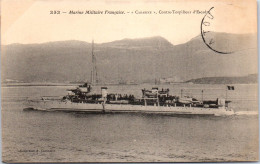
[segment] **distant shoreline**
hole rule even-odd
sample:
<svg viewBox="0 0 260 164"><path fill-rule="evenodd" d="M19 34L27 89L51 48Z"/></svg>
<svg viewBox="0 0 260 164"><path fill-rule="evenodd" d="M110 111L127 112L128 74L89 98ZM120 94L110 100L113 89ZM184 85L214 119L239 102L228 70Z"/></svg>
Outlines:
<svg viewBox="0 0 260 164"><path fill-rule="evenodd" d="M77 83L2 83L2 85L0 86L4 87L8 87L23 86L76 86L81 84L82 83L75 84Z"/></svg>
<svg viewBox="0 0 260 164"><path fill-rule="evenodd" d="M98 84L95 86L118 86L125 85L123 86L138 85L146 85L144 84L150 85L154 85L158 86L163 85L179 85L183 84L192 85L226 85L257 85L258 83L224 83L194 83L184 82L182 83L171 83L173 84L166 83L156 84L150 83L132 84ZM78 86L84 84L82 83L2 83L1 87L28 87L35 86L33 87L42 86Z"/></svg>
<svg viewBox="0 0 260 164"><path fill-rule="evenodd" d="M185 82L190 82L196 84L257 84L258 82L258 74L251 74L246 76L228 77L207 77L192 79Z"/></svg>

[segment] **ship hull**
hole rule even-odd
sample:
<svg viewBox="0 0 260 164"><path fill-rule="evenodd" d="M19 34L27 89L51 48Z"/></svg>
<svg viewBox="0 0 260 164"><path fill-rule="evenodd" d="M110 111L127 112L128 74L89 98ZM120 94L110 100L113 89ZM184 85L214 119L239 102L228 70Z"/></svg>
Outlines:
<svg viewBox="0 0 260 164"><path fill-rule="evenodd" d="M233 115L234 111L230 109L224 108L207 108L193 107L185 106L187 107L171 106L145 106L141 105L119 104L107 104L103 105L103 104L80 103L76 103L68 101L69 102L55 101L39 101L35 102L30 102L25 109L26 110L50 111L76 112L99 113L140 113L163 114L171 114L176 115L174 114L189 115L213 115L217 116L226 115Z"/></svg>

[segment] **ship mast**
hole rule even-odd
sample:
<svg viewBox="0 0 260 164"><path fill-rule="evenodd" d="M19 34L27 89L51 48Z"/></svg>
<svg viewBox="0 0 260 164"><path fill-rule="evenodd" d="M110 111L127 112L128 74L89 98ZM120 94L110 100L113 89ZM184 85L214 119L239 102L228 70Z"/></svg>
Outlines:
<svg viewBox="0 0 260 164"><path fill-rule="evenodd" d="M91 81L92 85L96 85L94 84L98 83L97 76L97 71L96 62L96 58L94 52L94 40L92 40L92 64L91 77Z"/></svg>

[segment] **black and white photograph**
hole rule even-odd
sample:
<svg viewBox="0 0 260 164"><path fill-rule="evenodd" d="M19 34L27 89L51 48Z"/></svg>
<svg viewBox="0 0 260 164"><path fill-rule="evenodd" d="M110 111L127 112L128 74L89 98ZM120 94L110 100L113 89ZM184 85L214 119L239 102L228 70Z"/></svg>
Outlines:
<svg viewBox="0 0 260 164"><path fill-rule="evenodd" d="M159 0L1 0L1 87L2 161L6 163L81 162L246 162L259 160L258 73L257 16L257 2L253 0L171 0L165 1Z"/></svg>

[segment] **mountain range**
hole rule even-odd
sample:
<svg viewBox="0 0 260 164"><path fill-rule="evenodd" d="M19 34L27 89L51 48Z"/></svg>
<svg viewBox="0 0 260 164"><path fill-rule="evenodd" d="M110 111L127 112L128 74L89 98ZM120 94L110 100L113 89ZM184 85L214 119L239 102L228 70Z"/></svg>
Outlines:
<svg viewBox="0 0 260 164"><path fill-rule="evenodd" d="M117 40L112 42L98 44L94 44L94 53L96 57L98 80L101 83L117 83L121 81L138 83L149 82L154 82L155 79L166 78L172 78L179 82L197 78L210 77L225 77L244 76L257 73L257 34L238 34L216 33L211 32L209 37L216 39L216 46L220 49L231 48L234 52L230 54L218 54L207 47L203 41L200 35L183 44L174 45L162 37L158 36L146 38ZM91 54L92 50L92 44L87 42L74 40L64 41L50 42L38 44L18 44L2 45L2 53L1 58L2 64L2 81L9 79L26 82L69 82L90 81L92 62ZM227 46L227 40L231 41Z"/></svg>

